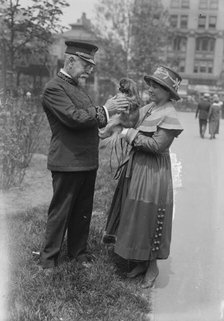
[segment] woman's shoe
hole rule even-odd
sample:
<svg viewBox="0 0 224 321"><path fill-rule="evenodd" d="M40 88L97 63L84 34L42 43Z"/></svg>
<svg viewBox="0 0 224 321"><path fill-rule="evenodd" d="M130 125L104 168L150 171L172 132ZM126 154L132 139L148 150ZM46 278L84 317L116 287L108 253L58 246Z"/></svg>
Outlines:
<svg viewBox="0 0 224 321"><path fill-rule="evenodd" d="M147 269L147 263L146 262L142 263L137 264L137 266L132 270L130 270L132 271L128 273L125 275L129 278L134 278L139 275L143 274Z"/></svg>
<svg viewBox="0 0 224 321"><path fill-rule="evenodd" d="M152 288L155 282L155 281L159 274L159 271L156 260L151 260L149 264L149 266L147 270L143 281L141 286L143 289L148 288Z"/></svg>
<svg viewBox="0 0 224 321"><path fill-rule="evenodd" d="M147 288L151 288L153 287L157 277L159 273L158 271L158 273L154 275L152 279L148 279L146 280L144 279L141 285L141 288L145 289Z"/></svg>

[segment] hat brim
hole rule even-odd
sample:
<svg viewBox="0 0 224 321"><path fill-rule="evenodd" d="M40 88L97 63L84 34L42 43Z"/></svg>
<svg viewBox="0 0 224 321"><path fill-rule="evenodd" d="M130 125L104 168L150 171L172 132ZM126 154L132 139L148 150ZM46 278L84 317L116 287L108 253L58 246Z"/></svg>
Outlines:
<svg viewBox="0 0 224 321"><path fill-rule="evenodd" d="M144 79L147 84L148 84L149 81L152 80L161 85L169 90L172 95L172 99L179 100L180 100L180 96L178 94L175 90L168 86L167 85L165 81L164 83L161 79L157 79L159 78L152 76L147 76L149 75L145 76L144 75Z"/></svg>

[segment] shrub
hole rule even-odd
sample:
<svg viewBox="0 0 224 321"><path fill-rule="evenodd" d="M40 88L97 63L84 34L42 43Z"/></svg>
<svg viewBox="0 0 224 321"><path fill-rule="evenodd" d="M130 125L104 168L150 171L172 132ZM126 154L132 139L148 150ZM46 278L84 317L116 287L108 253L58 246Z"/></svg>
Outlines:
<svg viewBox="0 0 224 321"><path fill-rule="evenodd" d="M1 170L0 175L0 189L7 189L13 186L17 186L21 184L25 174L26 169L30 162L33 154L38 146L39 140L40 127L43 119L43 113L38 100L28 99L21 97L17 98L10 98L1 104L0 109L0 166Z"/></svg>

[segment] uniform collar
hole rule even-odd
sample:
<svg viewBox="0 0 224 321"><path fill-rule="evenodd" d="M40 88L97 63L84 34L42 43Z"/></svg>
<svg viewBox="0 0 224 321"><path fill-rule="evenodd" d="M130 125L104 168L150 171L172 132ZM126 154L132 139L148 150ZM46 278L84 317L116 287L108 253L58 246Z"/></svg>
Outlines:
<svg viewBox="0 0 224 321"><path fill-rule="evenodd" d="M78 82L72 78L69 74L62 69L61 68L57 75L58 77L71 84L75 86L79 85L78 84Z"/></svg>

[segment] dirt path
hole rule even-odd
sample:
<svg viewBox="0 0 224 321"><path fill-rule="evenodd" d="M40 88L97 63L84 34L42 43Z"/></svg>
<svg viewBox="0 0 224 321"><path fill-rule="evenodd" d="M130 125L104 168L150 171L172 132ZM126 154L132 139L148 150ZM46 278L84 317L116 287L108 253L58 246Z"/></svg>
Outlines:
<svg viewBox="0 0 224 321"><path fill-rule="evenodd" d="M7 219L8 215L14 215L32 208L49 204L52 194L51 178L50 173L46 168L47 161L46 156L39 154L35 154L27 171L21 187L17 188L13 188L8 191L0 193L0 256L1 260L0 269L0 321L6 321L7 302L9 279L9 273L8 242Z"/></svg>
<svg viewBox="0 0 224 321"><path fill-rule="evenodd" d="M47 170L47 156L40 154L35 154L32 159L31 163L26 173L22 186L17 188L13 188L6 192L2 193L2 200L6 214L15 214L19 212L24 211L28 209L40 206L49 204L52 195L51 176L50 171Z"/></svg>

